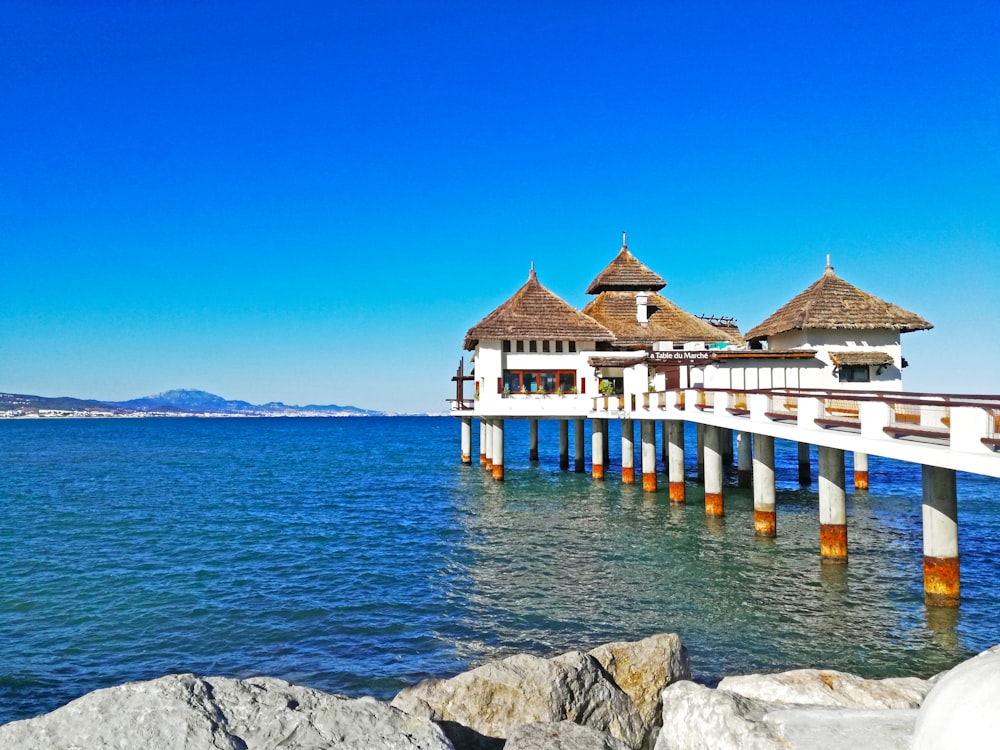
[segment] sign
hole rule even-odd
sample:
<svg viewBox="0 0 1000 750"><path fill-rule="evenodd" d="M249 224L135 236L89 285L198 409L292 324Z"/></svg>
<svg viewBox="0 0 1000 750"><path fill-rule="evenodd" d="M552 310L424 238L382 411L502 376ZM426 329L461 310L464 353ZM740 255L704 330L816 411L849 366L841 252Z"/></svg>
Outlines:
<svg viewBox="0 0 1000 750"><path fill-rule="evenodd" d="M652 351L647 353L646 362L650 364L701 365L715 362L716 358L712 352L702 350L698 351L688 350L669 350L665 351Z"/></svg>

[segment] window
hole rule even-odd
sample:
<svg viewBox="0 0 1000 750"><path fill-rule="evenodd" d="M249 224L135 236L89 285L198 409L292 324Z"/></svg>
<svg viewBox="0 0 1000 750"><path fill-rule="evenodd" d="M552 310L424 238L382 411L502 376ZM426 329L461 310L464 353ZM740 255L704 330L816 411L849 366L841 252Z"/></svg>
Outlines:
<svg viewBox="0 0 1000 750"><path fill-rule="evenodd" d="M843 365L838 368L838 376L840 382L870 382L870 367L867 365Z"/></svg>
<svg viewBox="0 0 1000 750"><path fill-rule="evenodd" d="M576 371L515 371L504 371L503 378L503 383L509 393L571 393L575 387L576 379Z"/></svg>
<svg viewBox="0 0 1000 750"><path fill-rule="evenodd" d="M542 353L546 353L550 352L550 342L548 341L543 341L542 344Z"/></svg>
<svg viewBox="0 0 1000 750"><path fill-rule="evenodd" d="M555 352L558 353L562 353L563 351L563 342L561 341L556 341L555 344Z"/></svg>
<svg viewBox="0 0 1000 750"><path fill-rule="evenodd" d="M502 351L508 354L511 350L511 341L509 340L504 340L503 343Z"/></svg>
<svg viewBox="0 0 1000 750"><path fill-rule="evenodd" d="M568 350L571 354L576 352L576 343L577 342L572 341L568 342Z"/></svg>
<svg viewBox="0 0 1000 750"><path fill-rule="evenodd" d="M516 343L516 350L519 354L524 352L524 342L520 340L519 339Z"/></svg>
<svg viewBox="0 0 1000 750"><path fill-rule="evenodd" d="M529 351L533 353L537 352L537 342L533 340L529 342Z"/></svg>

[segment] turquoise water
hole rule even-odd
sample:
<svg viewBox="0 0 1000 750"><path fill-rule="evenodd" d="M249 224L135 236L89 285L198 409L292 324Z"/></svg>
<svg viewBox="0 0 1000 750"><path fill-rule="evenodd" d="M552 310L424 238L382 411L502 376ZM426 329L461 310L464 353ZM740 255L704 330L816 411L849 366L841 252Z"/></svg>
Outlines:
<svg viewBox="0 0 1000 750"><path fill-rule="evenodd" d="M616 436L608 482L558 470L556 423L540 424L541 462L527 462L527 423L507 423L506 483L459 464L459 423L448 418L367 418L359 419L182 419L12 421L0 425L0 723L35 715L99 687L181 671L240 677L268 674L329 691L386 697L424 676L448 676L488 659L524 650L543 655L666 631L681 633L699 679L709 681L725 674L820 665L875 676L935 673L1000 640L1000 481L958 475L963 601L958 611L925 608L921 580L920 468L871 457L871 490L848 498L850 559L848 566L823 566L819 560L815 488L798 488L794 445L777 441L778 538L764 541L753 536L751 492L727 485L725 519L706 518L699 484L689 480L687 505L671 507L664 486L654 497L614 479ZM689 450L689 478L696 472Z"/></svg>

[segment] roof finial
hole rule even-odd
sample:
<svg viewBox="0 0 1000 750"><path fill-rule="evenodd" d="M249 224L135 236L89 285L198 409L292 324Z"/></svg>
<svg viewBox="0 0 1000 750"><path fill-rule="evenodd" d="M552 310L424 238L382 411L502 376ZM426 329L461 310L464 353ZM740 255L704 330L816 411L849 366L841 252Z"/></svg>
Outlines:
<svg viewBox="0 0 1000 750"><path fill-rule="evenodd" d="M834 272L833 266L831 264L831 257L829 253L826 256L826 267L824 271L824 274L828 275Z"/></svg>
<svg viewBox="0 0 1000 750"><path fill-rule="evenodd" d="M623 230L622 235L622 246L623 248L627 248L626 237L626 231Z"/></svg>
<svg viewBox="0 0 1000 750"><path fill-rule="evenodd" d="M534 279L536 276L534 265L534 261L531 261L530 266L529 276L529 280Z"/></svg>

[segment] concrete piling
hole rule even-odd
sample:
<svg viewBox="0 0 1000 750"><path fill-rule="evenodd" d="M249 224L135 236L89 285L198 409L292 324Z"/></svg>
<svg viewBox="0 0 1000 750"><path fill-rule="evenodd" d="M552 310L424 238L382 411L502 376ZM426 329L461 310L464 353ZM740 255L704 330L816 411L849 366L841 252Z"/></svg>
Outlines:
<svg viewBox="0 0 1000 750"><path fill-rule="evenodd" d="M493 424L492 467L491 467L493 480L503 481L504 477L504 419L494 419Z"/></svg>
<svg viewBox="0 0 1000 750"><path fill-rule="evenodd" d="M774 437L765 435L753 434L753 454L752 458L754 511L754 527L756 536L769 537L776 536L775 481ZM743 436L749 437L748 433L742 433Z"/></svg>
<svg viewBox="0 0 1000 750"><path fill-rule="evenodd" d="M621 450L622 482L626 484L634 484L634 423L632 419L622 419L621 436ZM643 429L646 422L642 422Z"/></svg>
<svg viewBox="0 0 1000 750"><path fill-rule="evenodd" d="M854 485L855 489L860 489L867 490L869 487L869 477L868 456L866 453L854 452Z"/></svg>
<svg viewBox="0 0 1000 750"><path fill-rule="evenodd" d="M846 518L846 501L844 455L842 450L819 445L819 486L820 546L822 562L827 563L847 563L848 549Z"/></svg>
<svg viewBox="0 0 1000 750"><path fill-rule="evenodd" d="M656 422L644 419L641 423L641 452L643 487L644 491L655 492L657 488L656 461Z"/></svg>
<svg viewBox="0 0 1000 750"><path fill-rule="evenodd" d="M710 516L722 516L724 512L722 481L723 481L723 453L721 443L721 428L714 426L706 425L704 429L704 481L706 514Z"/></svg>
<svg viewBox="0 0 1000 750"><path fill-rule="evenodd" d="M669 498L672 503L681 503L685 501L684 450L684 422L680 420L671 420L667 422L668 428L668 466Z"/></svg>
<svg viewBox="0 0 1000 750"><path fill-rule="evenodd" d="M959 565L956 474L955 470L923 465L922 469L923 495L922 511L923 529L923 563L925 602L933 606L957 607L960 599L960 570Z"/></svg>

